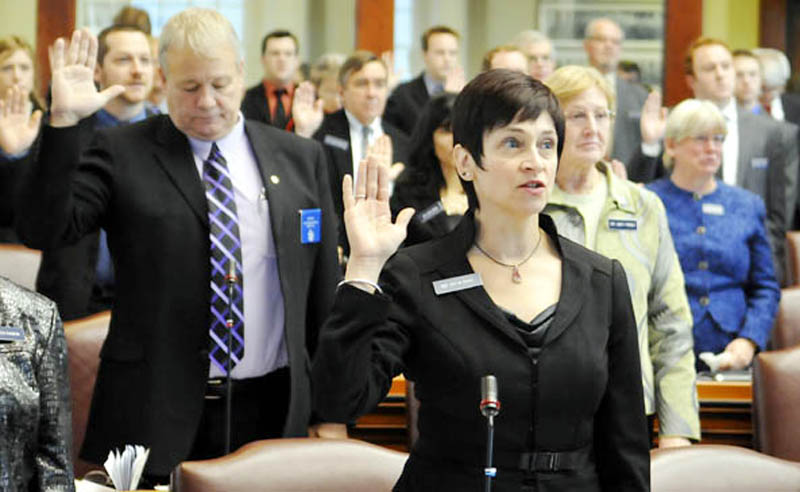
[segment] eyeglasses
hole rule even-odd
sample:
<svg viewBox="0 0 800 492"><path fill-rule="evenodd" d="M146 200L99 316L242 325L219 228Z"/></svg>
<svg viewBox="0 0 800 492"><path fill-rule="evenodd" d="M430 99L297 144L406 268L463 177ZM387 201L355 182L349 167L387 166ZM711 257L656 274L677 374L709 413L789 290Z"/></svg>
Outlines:
<svg viewBox="0 0 800 492"><path fill-rule="evenodd" d="M723 145L725 140L725 134L714 134L712 135L702 135L690 137L695 143L701 144L712 143L716 145Z"/></svg>
<svg viewBox="0 0 800 492"><path fill-rule="evenodd" d="M577 111L573 113L566 114L565 117L571 123L579 125L587 125L591 114L598 125L608 123L616 114L610 110L599 110L597 111L590 112L584 111Z"/></svg>

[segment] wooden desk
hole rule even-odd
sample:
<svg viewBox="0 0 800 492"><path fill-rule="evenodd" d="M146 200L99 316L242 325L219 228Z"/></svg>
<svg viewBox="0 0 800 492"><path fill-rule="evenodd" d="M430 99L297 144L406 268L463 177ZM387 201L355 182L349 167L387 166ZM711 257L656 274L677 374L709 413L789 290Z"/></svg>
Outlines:
<svg viewBox="0 0 800 492"><path fill-rule="evenodd" d="M752 382L732 382L698 381L697 387L700 412L702 439L703 444L727 444L753 448L752 400ZM394 381L387 397L375 411L359 419L354 427L350 429L350 437L399 450L408 451L406 422L407 422L405 401L406 387L404 377L398 376Z"/></svg>

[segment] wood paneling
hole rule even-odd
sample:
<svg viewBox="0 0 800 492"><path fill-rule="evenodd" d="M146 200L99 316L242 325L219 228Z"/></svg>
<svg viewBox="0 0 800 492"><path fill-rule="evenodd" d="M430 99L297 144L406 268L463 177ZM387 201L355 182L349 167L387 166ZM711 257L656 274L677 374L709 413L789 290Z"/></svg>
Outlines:
<svg viewBox="0 0 800 492"><path fill-rule="evenodd" d="M377 54L393 49L394 5L394 0L357 0L356 7L356 49L372 51Z"/></svg>
<svg viewBox="0 0 800 492"><path fill-rule="evenodd" d="M698 0L665 0L665 28L664 57L664 105L671 106L686 98L691 97L692 93L685 80L684 61L686 52L692 41L701 36L702 32L702 2Z"/></svg>
<svg viewBox="0 0 800 492"><path fill-rule="evenodd" d="M760 0L760 16L759 20L760 34L759 46L764 47L769 47L784 50L786 49L786 17L787 9L786 0Z"/></svg>
<svg viewBox="0 0 800 492"><path fill-rule="evenodd" d="M37 0L37 16L36 59L39 72L39 94L46 94L49 86L50 76L50 68L48 54L48 47L60 36L66 37L70 35L75 26L76 16L76 0Z"/></svg>

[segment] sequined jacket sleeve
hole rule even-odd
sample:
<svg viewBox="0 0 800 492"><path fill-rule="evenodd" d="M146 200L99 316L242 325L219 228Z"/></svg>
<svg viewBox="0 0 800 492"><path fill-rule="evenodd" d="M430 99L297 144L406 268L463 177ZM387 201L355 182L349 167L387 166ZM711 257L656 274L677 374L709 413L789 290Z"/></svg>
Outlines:
<svg viewBox="0 0 800 492"><path fill-rule="evenodd" d="M40 390L39 434L35 456L35 479L38 484L38 490L45 491L73 490L74 484L70 454L71 445L71 406L66 343L62 323L54 306L46 323L47 329L42 329L39 362L36 372Z"/></svg>

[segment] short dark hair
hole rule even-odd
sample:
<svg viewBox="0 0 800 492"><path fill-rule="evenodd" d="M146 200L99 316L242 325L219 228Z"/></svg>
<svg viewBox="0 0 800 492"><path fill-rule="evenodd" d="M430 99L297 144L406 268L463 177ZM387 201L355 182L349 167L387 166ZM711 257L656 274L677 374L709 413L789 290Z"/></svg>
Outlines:
<svg viewBox="0 0 800 492"><path fill-rule="evenodd" d="M372 52L365 50L360 50L355 52L344 61L339 70L338 77L340 86L344 88L347 80L352 73L359 71L367 64L371 62L379 62L387 70L384 60ZM388 69L387 71L387 78L388 76Z"/></svg>
<svg viewBox="0 0 800 492"><path fill-rule="evenodd" d="M116 26L128 26L135 27L143 31L146 35L151 35L151 23L149 15L146 10L138 8L129 5L121 8L119 12L113 18L112 24Z"/></svg>
<svg viewBox="0 0 800 492"><path fill-rule="evenodd" d="M482 169L483 143L484 135L491 130L508 125L513 121L525 121L537 119L543 112L547 112L553 120L557 136L557 155L560 159L564 143L564 117L557 99L547 86L526 74L506 69L497 69L480 73L462 89L455 102L452 114L452 124L454 145L461 145L470 153L478 167ZM478 200L472 182L461 179L461 183L467 195L470 209L478 208Z"/></svg>
<svg viewBox="0 0 800 492"><path fill-rule="evenodd" d="M739 57L748 57L753 59L757 61L759 61L759 59L753 51L746 49L737 49L732 52L732 55L734 58Z"/></svg>
<svg viewBox="0 0 800 492"><path fill-rule="evenodd" d="M261 52L262 56L265 54L268 41L274 38L285 38L287 37L292 39L294 43L295 47L295 53L299 53L299 42L296 36L289 31L284 29L278 29L266 34L262 41L261 46Z"/></svg>
<svg viewBox="0 0 800 492"><path fill-rule="evenodd" d="M460 39L460 34L452 28L442 25L437 25L430 28L423 32L421 36L421 44L423 52L427 52L428 48L428 44L430 36L437 34L449 34L453 36L457 39Z"/></svg>
<svg viewBox="0 0 800 492"><path fill-rule="evenodd" d="M108 36L116 32L137 32L142 33L148 43L148 51L149 49L149 35L137 26L129 25L113 25L104 29L99 33L98 38L97 65L102 66L104 58L109 51L109 47L107 41Z"/></svg>

